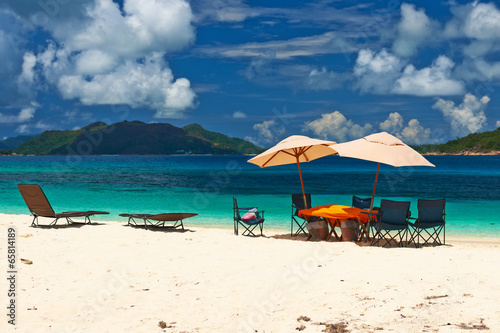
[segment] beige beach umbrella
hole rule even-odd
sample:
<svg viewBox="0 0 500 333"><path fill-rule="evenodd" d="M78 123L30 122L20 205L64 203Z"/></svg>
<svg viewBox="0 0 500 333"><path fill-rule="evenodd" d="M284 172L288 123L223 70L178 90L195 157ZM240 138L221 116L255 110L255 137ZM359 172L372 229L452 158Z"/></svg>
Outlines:
<svg viewBox="0 0 500 333"><path fill-rule="evenodd" d="M397 138L385 132L377 133L355 140L330 146L334 151L338 152L339 156L354 158L377 162L377 170L372 195L372 203L370 209L372 209L376 188L380 165L380 163L391 165L395 167L410 166L423 166L436 167L420 154Z"/></svg>
<svg viewBox="0 0 500 333"><path fill-rule="evenodd" d="M335 145L335 142L316 139L305 136L297 135L293 135L281 141L273 147L258 155L248 160L248 162L260 166L261 168L266 167L290 164L297 163L299 172L303 196L305 207L308 208L306 202L304 186L301 172L300 163L307 162L329 155L336 154L335 148L331 148L331 145Z"/></svg>

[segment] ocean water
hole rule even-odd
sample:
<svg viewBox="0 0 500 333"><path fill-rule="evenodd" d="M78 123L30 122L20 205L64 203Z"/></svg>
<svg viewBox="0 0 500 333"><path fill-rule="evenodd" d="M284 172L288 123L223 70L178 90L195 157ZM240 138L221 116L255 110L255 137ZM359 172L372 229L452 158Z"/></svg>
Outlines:
<svg viewBox="0 0 500 333"><path fill-rule="evenodd" d="M265 211L266 227L286 231L290 229L291 193L301 193L298 170L296 165L263 168L247 163L249 156L11 156L1 156L0 161L0 212L12 214L30 214L17 188L19 183L35 183L41 185L56 212L72 210L103 210L112 213L93 220L126 221L117 214L128 213L192 212L200 215L185 221L185 225L232 228L232 196L237 197L240 206L257 206ZM446 235L500 238L500 222L497 217L500 206L500 156L427 156L428 160L437 167L396 167L381 165L374 206L379 206L380 198L411 201L412 216L417 217L417 198L446 198ZM306 193L312 193L312 205L335 204L351 205L352 195L370 198L376 171L376 163L360 160L335 156L331 156L301 164Z"/></svg>

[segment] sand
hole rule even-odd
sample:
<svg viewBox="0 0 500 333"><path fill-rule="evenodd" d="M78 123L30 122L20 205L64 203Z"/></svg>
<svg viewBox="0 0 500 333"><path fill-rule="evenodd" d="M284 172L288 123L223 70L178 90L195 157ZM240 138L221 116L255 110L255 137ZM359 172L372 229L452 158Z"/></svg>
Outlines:
<svg viewBox="0 0 500 333"><path fill-rule="evenodd" d="M124 221L54 228L30 228L31 216L0 214L0 259L7 278L7 231L10 225L15 227L17 248L16 326L8 324L8 281L4 278L0 286L2 317L0 331L39 332L345 332L373 332L377 331L408 332L471 332L482 329L500 333L500 240L447 239L448 246L419 248L376 248L344 242L306 242L302 240L283 239L284 232L265 230L266 238L253 238L232 235L232 230L191 227L185 220L186 232L144 230L125 226ZM31 261L24 263L19 258Z"/></svg>

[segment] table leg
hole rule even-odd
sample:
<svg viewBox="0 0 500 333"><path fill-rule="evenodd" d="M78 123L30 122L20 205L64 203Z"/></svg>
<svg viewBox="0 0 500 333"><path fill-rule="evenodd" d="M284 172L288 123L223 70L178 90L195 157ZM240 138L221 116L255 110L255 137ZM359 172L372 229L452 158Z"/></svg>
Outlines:
<svg viewBox="0 0 500 333"><path fill-rule="evenodd" d="M367 227L369 222L365 223L363 223L357 216L356 219L357 219L362 231L361 232L360 236L358 240L358 242L361 242L363 238L364 235L368 236L367 237L367 241L369 240L369 236L367 232Z"/></svg>

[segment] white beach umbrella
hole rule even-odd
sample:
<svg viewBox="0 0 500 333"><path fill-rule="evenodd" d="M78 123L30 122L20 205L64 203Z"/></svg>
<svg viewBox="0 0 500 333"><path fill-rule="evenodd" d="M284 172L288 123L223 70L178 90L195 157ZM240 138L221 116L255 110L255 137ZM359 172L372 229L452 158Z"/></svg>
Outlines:
<svg viewBox="0 0 500 333"><path fill-rule="evenodd" d="M375 194L380 165L380 163L391 165L395 167L410 166L426 166L433 167L435 166L431 163L420 154L397 138L385 132L374 134L355 140L330 146L330 148L337 152L340 156L361 159L376 162L378 163L376 176L372 194L372 204L370 208L373 208L373 201Z"/></svg>
<svg viewBox="0 0 500 333"><path fill-rule="evenodd" d="M297 135L293 135L283 140L271 148L247 161L262 168L265 167L297 163L299 172L305 207L308 208L305 197L305 193L300 165L301 162L307 162L329 155L336 154L335 148L331 148L331 145L335 145L335 142L316 139L305 136Z"/></svg>

